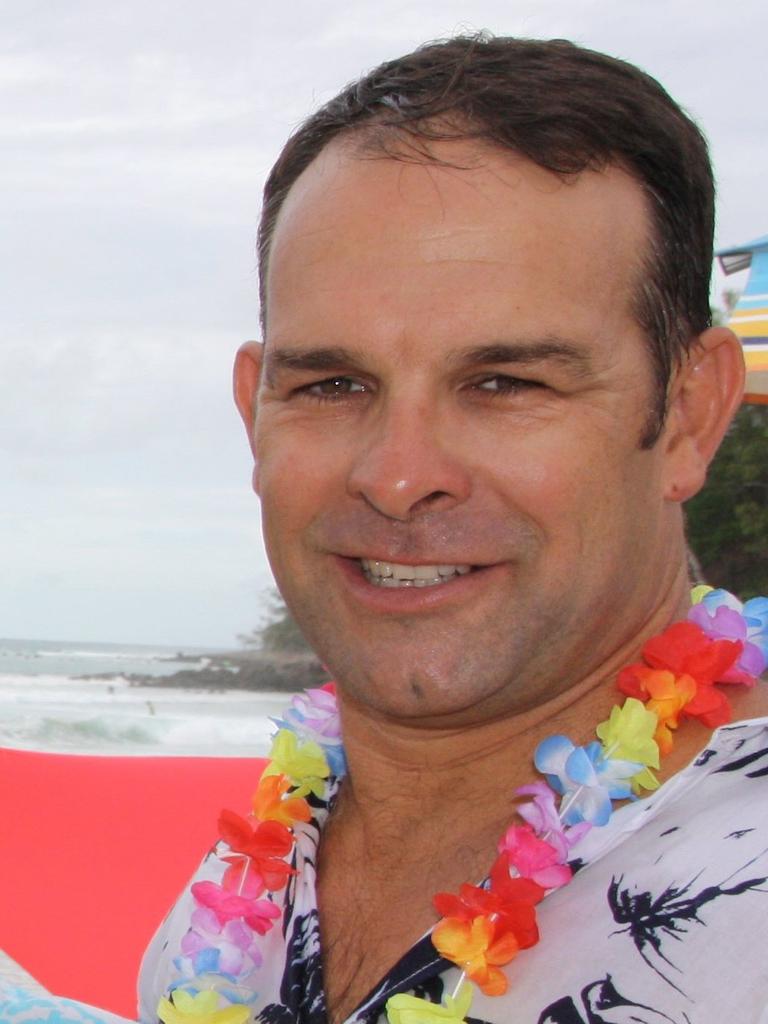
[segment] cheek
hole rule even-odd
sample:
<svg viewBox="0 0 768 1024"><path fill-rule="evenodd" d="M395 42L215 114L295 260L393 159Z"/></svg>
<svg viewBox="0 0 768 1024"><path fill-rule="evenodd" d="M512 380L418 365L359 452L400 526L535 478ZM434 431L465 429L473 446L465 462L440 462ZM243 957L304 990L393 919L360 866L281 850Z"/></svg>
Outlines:
<svg viewBox="0 0 768 1024"><path fill-rule="evenodd" d="M256 448L258 489L262 504L265 533L271 541L278 543L285 537L299 532L310 524L317 514L337 500L339 495L344 493L346 477L346 459L340 446L327 439L320 440L304 430L297 431L282 427L272 430L265 426L260 431Z"/></svg>
<svg viewBox="0 0 768 1024"><path fill-rule="evenodd" d="M503 461L499 462L497 445L495 460L495 479L501 486L506 504L532 519L551 543L561 542L572 547L577 555L595 543L599 546L621 540L655 490L653 472L649 454L627 444L619 444L616 437L587 431L569 430L538 437L508 447Z"/></svg>
<svg viewBox="0 0 768 1024"><path fill-rule="evenodd" d="M590 490L603 484L604 469L597 456L589 457L586 445L559 431L548 435L516 438L501 446L496 438L486 447L487 457L485 463L489 475L503 491L510 504L518 504L522 509L545 519L560 518L586 499Z"/></svg>

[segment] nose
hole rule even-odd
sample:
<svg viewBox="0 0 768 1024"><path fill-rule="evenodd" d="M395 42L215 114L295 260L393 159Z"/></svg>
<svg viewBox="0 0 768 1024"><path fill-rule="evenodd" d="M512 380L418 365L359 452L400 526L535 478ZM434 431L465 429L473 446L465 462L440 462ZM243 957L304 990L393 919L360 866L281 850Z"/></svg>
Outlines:
<svg viewBox="0 0 768 1024"><path fill-rule="evenodd" d="M471 492L471 474L461 455L449 416L426 403L418 405L411 401L389 402L363 432L348 478L348 490L355 497L361 497L385 517L407 522L428 512L445 511L465 501Z"/></svg>

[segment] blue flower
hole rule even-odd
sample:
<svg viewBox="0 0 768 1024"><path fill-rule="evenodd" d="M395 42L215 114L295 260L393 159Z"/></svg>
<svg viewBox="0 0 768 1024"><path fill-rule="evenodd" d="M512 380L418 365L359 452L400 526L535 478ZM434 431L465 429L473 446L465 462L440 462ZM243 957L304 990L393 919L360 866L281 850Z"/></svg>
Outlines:
<svg viewBox="0 0 768 1024"><path fill-rule="evenodd" d="M744 603L724 589L714 589L705 594L698 605L693 606L688 617L714 638L737 639L745 645L738 666L751 675L760 676L768 663L768 597L755 597Z"/></svg>
<svg viewBox="0 0 768 1024"><path fill-rule="evenodd" d="M768 597L756 597L744 602L742 613L747 623L747 637L750 642L760 648L768 662Z"/></svg>
<svg viewBox="0 0 768 1024"><path fill-rule="evenodd" d="M600 742L594 742L582 747L575 746L565 735L555 735L543 741L537 748L534 757L536 768L543 773L554 790L562 795L559 815L565 825L572 825L584 822L599 826L607 823L612 812L612 799L634 799L631 778L644 768L641 764L616 758L606 758Z"/></svg>
<svg viewBox="0 0 768 1024"><path fill-rule="evenodd" d="M219 972L220 950L209 947L198 951L193 958L193 968L197 976Z"/></svg>

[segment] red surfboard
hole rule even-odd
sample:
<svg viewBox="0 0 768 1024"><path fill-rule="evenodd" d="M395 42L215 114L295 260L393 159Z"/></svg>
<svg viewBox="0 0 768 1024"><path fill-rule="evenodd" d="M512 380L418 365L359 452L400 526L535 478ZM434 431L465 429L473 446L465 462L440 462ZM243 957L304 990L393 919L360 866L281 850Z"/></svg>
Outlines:
<svg viewBox="0 0 768 1024"><path fill-rule="evenodd" d="M136 1019L136 978L143 949L216 837L216 821L223 806L246 814L264 764L264 759L171 757L120 757L41 753L0 748L0 946L54 994L69 997Z"/></svg>

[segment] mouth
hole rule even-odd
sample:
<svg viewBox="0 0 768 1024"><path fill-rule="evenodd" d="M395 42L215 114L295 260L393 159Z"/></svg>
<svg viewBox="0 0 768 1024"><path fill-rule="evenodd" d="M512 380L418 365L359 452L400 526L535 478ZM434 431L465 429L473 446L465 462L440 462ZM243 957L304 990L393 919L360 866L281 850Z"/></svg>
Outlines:
<svg viewBox="0 0 768 1024"><path fill-rule="evenodd" d="M473 566L466 564L431 564L413 565L362 558L360 563L364 577L372 585L384 588L419 588L439 586L473 571Z"/></svg>

